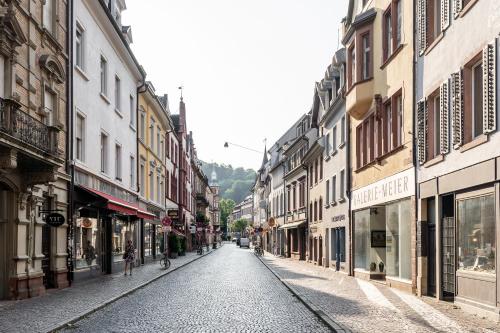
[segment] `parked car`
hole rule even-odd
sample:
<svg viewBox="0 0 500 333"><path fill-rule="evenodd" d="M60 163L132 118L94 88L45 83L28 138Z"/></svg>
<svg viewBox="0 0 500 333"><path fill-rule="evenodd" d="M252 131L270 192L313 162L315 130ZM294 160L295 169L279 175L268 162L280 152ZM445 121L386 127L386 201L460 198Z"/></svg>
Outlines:
<svg viewBox="0 0 500 333"><path fill-rule="evenodd" d="M245 247L250 248L250 242L249 238L241 238L240 241L240 247Z"/></svg>
<svg viewBox="0 0 500 333"><path fill-rule="evenodd" d="M237 238L236 243L237 246L240 246L240 238Z"/></svg>

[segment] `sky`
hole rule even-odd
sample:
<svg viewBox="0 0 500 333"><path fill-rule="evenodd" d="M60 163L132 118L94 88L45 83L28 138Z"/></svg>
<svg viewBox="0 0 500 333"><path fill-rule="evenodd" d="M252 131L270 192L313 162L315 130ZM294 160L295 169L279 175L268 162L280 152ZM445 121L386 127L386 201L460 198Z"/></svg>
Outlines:
<svg viewBox="0 0 500 333"><path fill-rule="evenodd" d="M204 161L230 164L234 167L259 169L262 160L265 142L270 146L302 115L311 109L315 82L321 80L335 52L340 46L338 33L341 21L347 11L347 0L126 0L127 8L122 17L122 24L132 26L133 41L132 48L136 56L147 72L147 80L152 82L158 95L168 94L172 113L178 113L180 93L179 86L183 86L183 94L186 105L188 131L192 131L199 158ZM246 150L230 144L228 148L223 147L226 141L259 151Z"/></svg>

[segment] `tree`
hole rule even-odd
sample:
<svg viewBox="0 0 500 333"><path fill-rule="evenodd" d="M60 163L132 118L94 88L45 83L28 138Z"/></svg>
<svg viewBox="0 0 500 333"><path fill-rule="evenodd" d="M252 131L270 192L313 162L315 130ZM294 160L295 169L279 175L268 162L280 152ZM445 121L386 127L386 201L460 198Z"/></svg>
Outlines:
<svg viewBox="0 0 500 333"><path fill-rule="evenodd" d="M232 225L233 230L239 231L239 232L243 233L243 232L247 226L248 225L248 221L245 219L240 218L234 222L233 223L233 227Z"/></svg>
<svg viewBox="0 0 500 333"><path fill-rule="evenodd" d="M235 202L231 199L223 199L225 198L221 199L219 203L219 207L221 212L221 216L222 225L225 226L227 225L227 218L229 217L233 210L235 206Z"/></svg>

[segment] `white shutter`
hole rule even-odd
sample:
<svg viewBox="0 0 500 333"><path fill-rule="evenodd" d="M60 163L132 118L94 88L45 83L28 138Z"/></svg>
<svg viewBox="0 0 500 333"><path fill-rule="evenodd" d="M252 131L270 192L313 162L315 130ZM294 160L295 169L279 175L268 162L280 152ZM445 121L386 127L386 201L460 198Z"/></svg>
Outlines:
<svg viewBox="0 0 500 333"><path fill-rule="evenodd" d="M462 9L463 5L463 0L453 0L453 11L455 18L458 16Z"/></svg>
<svg viewBox="0 0 500 333"><path fill-rule="evenodd" d="M425 101L426 100L422 100L417 103L417 135L418 157L420 164L422 164L426 161L427 141L426 143L427 131L427 107Z"/></svg>
<svg viewBox="0 0 500 333"><path fill-rule="evenodd" d="M449 27L450 23L450 14L449 10L450 6L450 0L441 0L441 30L443 31L447 29Z"/></svg>
<svg viewBox="0 0 500 333"><path fill-rule="evenodd" d="M456 150L462 145L463 139L463 82L462 73L461 69L458 73L453 73L451 78L452 92L452 102L453 124L453 143Z"/></svg>
<svg viewBox="0 0 500 333"><path fill-rule="evenodd" d="M449 115L448 82L446 81L441 85L440 90L440 148L441 154L447 154L449 151L449 142L448 138L449 128Z"/></svg>
<svg viewBox="0 0 500 333"><path fill-rule="evenodd" d="M496 90L496 80L495 76L496 70L496 56L495 43L486 45L483 51L483 133L486 134L490 133L496 130L496 100L495 96Z"/></svg>
<svg viewBox="0 0 500 333"><path fill-rule="evenodd" d="M419 45L419 51L422 53L425 49L427 45L427 31L426 27L427 23L426 10L426 1L428 0L418 0L417 17L418 23Z"/></svg>

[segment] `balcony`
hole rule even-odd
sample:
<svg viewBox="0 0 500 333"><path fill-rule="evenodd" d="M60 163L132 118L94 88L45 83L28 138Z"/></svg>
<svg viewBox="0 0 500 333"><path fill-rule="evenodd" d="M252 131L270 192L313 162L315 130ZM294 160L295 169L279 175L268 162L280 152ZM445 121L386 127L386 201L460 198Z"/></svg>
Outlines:
<svg viewBox="0 0 500 333"><path fill-rule="evenodd" d="M197 205L201 206L202 207L207 207L209 206L209 202L205 195L202 193L196 193L196 197Z"/></svg>
<svg viewBox="0 0 500 333"><path fill-rule="evenodd" d="M45 124L19 109L20 105L15 101L8 99L4 99L0 98L0 136L6 139L22 152L32 152L43 156L47 154L55 158L59 158L59 156L57 140L59 129Z"/></svg>
<svg viewBox="0 0 500 333"><path fill-rule="evenodd" d="M373 100L374 96L374 79L367 79L369 80L359 81L355 83L347 90L346 95L346 109L349 114L354 118L359 120L363 118L369 110Z"/></svg>

